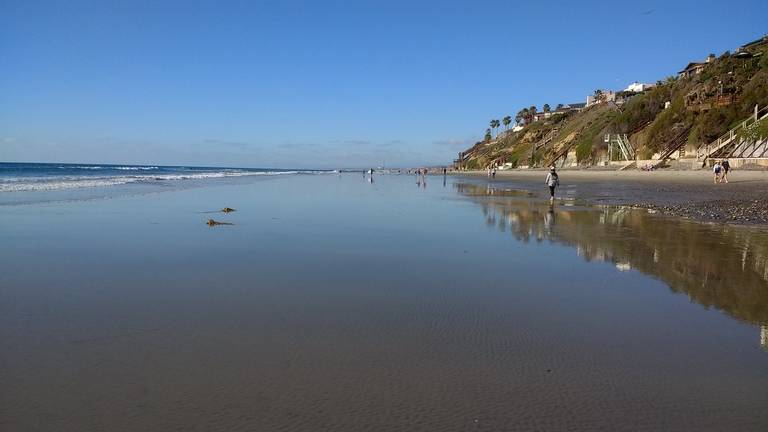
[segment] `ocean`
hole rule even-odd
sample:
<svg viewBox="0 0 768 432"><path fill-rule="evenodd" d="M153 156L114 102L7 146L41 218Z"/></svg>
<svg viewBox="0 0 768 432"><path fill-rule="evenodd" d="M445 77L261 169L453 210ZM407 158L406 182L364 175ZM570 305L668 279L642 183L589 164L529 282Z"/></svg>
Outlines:
<svg viewBox="0 0 768 432"><path fill-rule="evenodd" d="M0 166L0 192L46 191L113 186L137 183L142 184L160 184L170 182L251 176L266 176L296 174L317 174L333 172L326 170L290 170L268 169L176 166L93 164L45 163L12 163L2 162Z"/></svg>

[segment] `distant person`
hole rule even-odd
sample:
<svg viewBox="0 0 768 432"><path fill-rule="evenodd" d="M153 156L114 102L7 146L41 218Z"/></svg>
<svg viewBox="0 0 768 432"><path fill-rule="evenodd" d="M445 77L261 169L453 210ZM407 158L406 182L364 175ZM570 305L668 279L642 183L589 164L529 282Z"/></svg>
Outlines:
<svg viewBox="0 0 768 432"><path fill-rule="evenodd" d="M730 167L729 161L726 159L722 161L722 180L724 183L728 183L728 175L731 168Z"/></svg>
<svg viewBox="0 0 768 432"><path fill-rule="evenodd" d="M492 171L492 175L491 173L492 178L495 178L496 172L496 168L493 168Z"/></svg>
<svg viewBox="0 0 768 432"><path fill-rule="evenodd" d="M715 163L713 167L714 181L715 184L720 183L721 180L722 166L719 161L715 161Z"/></svg>
<svg viewBox="0 0 768 432"><path fill-rule="evenodd" d="M554 203L555 191L556 187L559 186L559 177L554 166L550 167L550 171L547 176L545 182L549 188L550 192L550 202Z"/></svg>
<svg viewBox="0 0 768 432"><path fill-rule="evenodd" d="M447 175L447 167L446 169L444 166L443 171L444 176Z"/></svg>
<svg viewBox="0 0 768 432"><path fill-rule="evenodd" d="M492 170L490 166L489 166L487 171L487 175L489 179L491 176Z"/></svg>

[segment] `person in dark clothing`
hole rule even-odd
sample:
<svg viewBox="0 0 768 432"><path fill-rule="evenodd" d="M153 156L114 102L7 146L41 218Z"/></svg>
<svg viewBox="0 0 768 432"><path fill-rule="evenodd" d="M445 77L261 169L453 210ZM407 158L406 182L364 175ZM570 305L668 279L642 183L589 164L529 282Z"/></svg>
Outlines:
<svg viewBox="0 0 768 432"><path fill-rule="evenodd" d="M730 166L729 162L727 159L723 160L721 164L723 172L722 173L722 180L724 183L728 183L728 174L730 170Z"/></svg>

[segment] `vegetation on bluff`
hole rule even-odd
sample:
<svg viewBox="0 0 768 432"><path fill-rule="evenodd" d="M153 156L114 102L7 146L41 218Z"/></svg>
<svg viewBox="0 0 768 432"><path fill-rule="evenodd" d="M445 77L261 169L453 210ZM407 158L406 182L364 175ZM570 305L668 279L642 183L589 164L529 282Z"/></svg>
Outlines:
<svg viewBox="0 0 768 432"><path fill-rule="evenodd" d="M493 119L485 137L461 155L457 166L470 169L480 169L492 164L507 163L514 167L530 165L542 166L556 158L561 160L569 152L575 153L576 163L584 165L593 164L604 158L608 148L603 137L607 134L626 134L640 159L648 159L680 142L691 148L697 148L712 142L752 114L756 105L763 106L768 105L768 38L734 54L727 52L718 57L710 56L707 63L698 64L698 72L675 77L670 76L649 89L639 93L621 92L616 94L618 102L606 101L606 94L598 89L592 97L599 102L579 111L560 110L563 106L559 104L556 112L542 117L534 105L517 111L514 121L524 128L513 133L509 127L511 116L504 117L504 132L493 134L502 123ZM768 127L761 122L750 129L750 133L768 135ZM550 113L550 105L544 104L543 112Z"/></svg>

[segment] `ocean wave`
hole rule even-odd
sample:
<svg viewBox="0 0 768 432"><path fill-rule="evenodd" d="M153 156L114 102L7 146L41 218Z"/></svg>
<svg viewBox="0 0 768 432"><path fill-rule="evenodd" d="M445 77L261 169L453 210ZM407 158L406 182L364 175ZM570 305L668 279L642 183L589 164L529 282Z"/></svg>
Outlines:
<svg viewBox="0 0 768 432"><path fill-rule="evenodd" d="M291 170L287 171L244 171L227 170L212 172L188 173L132 175L110 176L65 176L31 177L0 178L0 192L51 191L69 189L114 186L136 183L144 183L191 180L197 180L251 176L265 176L311 174L326 174L332 172L328 171Z"/></svg>
<svg viewBox="0 0 768 432"><path fill-rule="evenodd" d="M97 170L104 169L104 167L98 166L59 166L56 168L61 169L74 169L93 170Z"/></svg>
<svg viewBox="0 0 768 432"><path fill-rule="evenodd" d="M40 182L24 182L0 183L0 192L13 192L36 191L52 191L56 190L80 188L112 186L130 183L132 181L120 179L116 177L111 179L90 179L68 180L59 179Z"/></svg>
<svg viewBox="0 0 768 432"><path fill-rule="evenodd" d="M156 170L160 168L156 166L90 166L92 165L81 166L63 165L57 167L58 169L75 170L116 170L133 171L152 170Z"/></svg>
<svg viewBox="0 0 768 432"><path fill-rule="evenodd" d="M118 170L130 170L128 171L137 170L139 171L144 170L155 170L160 169L156 166L120 166L116 167L110 167L110 168Z"/></svg>

